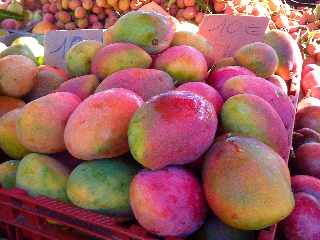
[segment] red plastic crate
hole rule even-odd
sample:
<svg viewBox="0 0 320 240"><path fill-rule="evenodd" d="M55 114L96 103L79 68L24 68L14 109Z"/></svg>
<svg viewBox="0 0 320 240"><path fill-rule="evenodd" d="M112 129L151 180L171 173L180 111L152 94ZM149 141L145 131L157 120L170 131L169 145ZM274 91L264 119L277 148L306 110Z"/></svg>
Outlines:
<svg viewBox="0 0 320 240"><path fill-rule="evenodd" d="M2 235L10 240L83 240L92 239L115 240L183 240L183 238L162 238L150 234L135 222L123 222L107 216L73 206L73 205L61 202L45 197L31 197L24 191L20 189L5 190L0 187L0 237ZM300 89L300 77L294 77L290 85L289 91L293 104L297 106ZM276 228L278 227L275 225L267 229L260 231L258 240L275 240ZM289 141L291 144L294 126L294 121L290 129ZM286 160L288 163L289 157Z"/></svg>

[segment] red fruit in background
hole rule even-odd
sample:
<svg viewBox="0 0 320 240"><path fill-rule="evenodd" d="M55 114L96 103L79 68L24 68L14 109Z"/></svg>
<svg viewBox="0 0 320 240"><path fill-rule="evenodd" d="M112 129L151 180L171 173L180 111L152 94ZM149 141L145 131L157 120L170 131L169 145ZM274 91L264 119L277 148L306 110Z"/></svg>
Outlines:
<svg viewBox="0 0 320 240"><path fill-rule="evenodd" d="M296 175L291 178L291 182L292 188L294 193L299 193L301 192L306 193L313 196L318 199L319 202L320 200L320 179L311 176L303 175Z"/></svg>
<svg viewBox="0 0 320 240"><path fill-rule="evenodd" d="M302 78L301 85L304 92L305 93L307 93L308 90L317 85L320 85L320 70L313 70L309 72Z"/></svg>
<svg viewBox="0 0 320 240"><path fill-rule="evenodd" d="M313 176L319 178L320 178L320 143L306 143L302 145L296 150L296 158L293 162L293 165L299 174L303 174Z"/></svg>
<svg viewBox="0 0 320 240"><path fill-rule="evenodd" d="M314 97L320 99L320 85L316 85L318 86L315 86L311 88L309 93L311 97Z"/></svg>
<svg viewBox="0 0 320 240"><path fill-rule="evenodd" d="M316 198L311 195L304 193L299 193L295 195L295 208L291 214L283 222L283 230L285 235L287 239L292 240L320 240L320 203Z"/></svg>

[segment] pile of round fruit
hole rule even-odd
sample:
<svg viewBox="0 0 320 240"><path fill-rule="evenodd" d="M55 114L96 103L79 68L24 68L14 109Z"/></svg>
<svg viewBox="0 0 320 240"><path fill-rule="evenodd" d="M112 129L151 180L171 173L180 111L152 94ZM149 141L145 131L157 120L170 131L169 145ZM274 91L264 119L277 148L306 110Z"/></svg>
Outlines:
<svg viewBox="0 0 320 240"><path fill-rule="evenodd" d="M80 42L69 49L66 59L69 76L62 70L46 66L38 67L25 56L9 55L0 59L0 121L0 147L11 160L0 164L0 182L4 188L17 187L26 190L31 196L44 195L61 201L70 202L79 207L125 219L135 218L147 231L160 236L176 236L194 239L256 239L256 231L280 222L286 238L315 240L320 238L320 179L308 177L295 178L292 191L290 173L287 164L291 145L289 141L293 125L295 110L287 91L287 84L292 76L301 73L302 60L298 46L289 34L278 30L269 31L262 41L246 45L237 50L233 57L217 61L213 60L214 47L200 34L184 31L175 31L177 22L157 13L138 11L125 14L105 33L104 44L91 40Z"/></svg>
<svg viewBox="0 0 320 240"><path fill-rule="evenodd" d="M99 29L111 27L116 21L119 16L131 11L141 8L142 6L151 2L151 0L42 0L42 8L43 20L34 32L40 32L51 29L65 29L70 30L78 28L82 29L89 28ZM171 15L175 16L180 20L186 20L195 22L199 24L202 20L204 13L210 12L209 2L204 3L203 0L179 0L175 1L155 0L155 2L161 6L164 10L168 11Z"/></svg>

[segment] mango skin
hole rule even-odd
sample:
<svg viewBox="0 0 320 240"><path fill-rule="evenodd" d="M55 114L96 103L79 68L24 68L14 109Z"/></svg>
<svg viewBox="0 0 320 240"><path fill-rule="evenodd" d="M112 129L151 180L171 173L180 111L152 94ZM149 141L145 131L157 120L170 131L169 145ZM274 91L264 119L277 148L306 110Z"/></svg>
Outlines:
<svg viewBox="0 0 320 240"><path fill-rule="evenodd" d="M29 58L31 60L36 63L36 59L32 52L29 48L28 46L22 45L12 45L14 46L10 46L4 50L0 52L0 58L11 55L22 55Z"/></svg>
<svg viewBox="0 0 320 240"><path fill-rule="evenodd" d="M286 81L291 79L293 75L301 73L302 69L301 70L303 61L300 50L296 42L289 33L283 31L277 30L271 30L265 34L264 42L271 46L276 52L279 59L279 64L276 73L280 76Z"/></svg>
<svg viewBox="0 0 320 240"><path fill-rule="evenodd" d="M215 214L226 224L238 229L247 230L259 230L272 225L287 217L294 208L294 197L291 190L290 175L288 167L281 157L268 146L253 138L237 136L232 136L220 141L213 145L207 154L203 169L203 184L208 204Z"/></svg>
<svg viewBox="0 0 320 240"><path fill-rule="evenodd" d="M133 92L126 89L117 88L93 94L82 102L79 106L73 113L67 123L64 134L64 138L67 149L70 153L70 154L79 159L87 160L116 157L126 153L129 151L128 142L128 135L127 133L130 120L139 107L143 104L143 100Z"/></svg>
<svg viewBox="0 0 320 240"><path fill-rule="evenodd" d="M141 97L146 101L152 97L157 95L175 89L174 84L172 78L166 72L154 69L133 68L129 68L114 73L103 80L100 84L96 90L96 92L107 90L113 88L124 88L130 90L134 92Z"/></svg>
<svg viewBox="0 0 320 240"><path fill-rule="evenodd" d="M133 178L140 169L138 165L125 159L103 159L82 163L75 168L70 175L67 185L67 195L72 203L79 207L99 212L118 217L128 217L132 215L129 199L129 187Z"/></svg>
<svg viewBox="0 0 320 240"><path fill-rule="evenodd" d="M104 39L104 44L108 44L118 42L125 42L134 44L142 48L151 54L155 54L161 52L169 47L171 42L172 42L175 30L175 26L173 22L167 17L163 15L159 14L155 12L137 11L132 11L120 17L114 25L108 29L106 37Z"/></svg>
<svg viewBox="0 0 320 240"><path fill-rule="evenodd" d="M299 110L299 107L296 115L295 124L295 128L298 130L302 128L309 128L314 130L320 133L320 106L307 106Z"/></svg>
<svg viewBox="0 0 320 240"><path fill-rule="evenodd" d="M205 223L202 227L195 235L187 239L192 240L243 240L256 240L255 231L245 231L236 229L229 226L220 221L217 217L211 214L210 215L208 219L207 219Z"/></svg>
<svg viewBox="0 0 320 240"><path fill-rule="evenodd" d="M18 139L25 147L31 151L41 153L52 153L61 152L66 149L63 138L65 126L70 115L77 107L81 101L76 95L65 92L61 92L57 93L53 93L28 103L22 110L17 122L16 128Z"/></svg>
<svg viewBox="0 0 320 240"><path fill-rule="evenodd" d="M172 46L187 45L195 48L201 52L205 57L207 62L208 67L210 68L213 66L214 62L214 48L210 42L205 38L202 35L188 31L176 31L172 42L171 44Z"/></svg>
<svg viewBox="0 0 320 240"><path fill-rule="evenodd" d="M98 52L92 61L91 69L91 73L94 74L101 80L114 73L121 70L131 68L149 68L152 62L151 56L141 48L135 45L128 43L114 43L104 47L100 50Z"/></svg>
<svg viewBox="0 0 320 240"><path fill-rule="evenodd" d="M83 100L89 96L94 92L97 87L99 82L98 81L97 77L95 75L89 74L91 75L85 75L78 77L70 79L67 81L63 83L57 88L55 92L68 92L72 93L76 95L82 100Z"/></svg>
<svg viewBox="0 0 320 240"><path fill-rule="evenodd" d="M203 97L213 104L215 110L217 114L221 114L220 113L223 103L223 99L217 90L205 83L201 82L189 82L191 83L186 83L179 86L176 90L179 91L189 91L199 95Z"/></svg>
<svg viewBox="0 0 320 240"><path fill-rule="evenodd" d="M7 113L8 112L18 108L24 107L25 103L24 101L17 98L10 97L4 96L0 96L0 117Z"/></svg>
<svg viewBox="0 0 320 240"><path fill-rule="evenodd" d="M93 59L97 53L102 47L102 45L100 42L93 40L84 40L72 46L68 51L65 57L68 71L73 77L85 75L90 73L91 65Z"/></svg>
<svg viewBox="0 0 320 240"><path fill-rule="evenodd" d="M26 57L21 55L10 55L0 59L0 94L3 95L13 97L21 97L27 94L32 89L35 84L35 80L38 70L36 65L33 61Z"/></svg>
<svg viewBox="0 0 320 240"><path fill-rule="evenodd" d="M284 79L278 75L272 75L265 80L267 80L277 86L281 88L284 92L284 93L288 94L288 87Z"/></svg>
<svg viewBox="0 0 320 240"><path fill-rule="evenodd" d="M207 84L213 87L220 93L225 81L232 77L238 76L241 75L246 75L255 76L255 74L251 71L243 67L237 66L225 66L227 67L223 67L217 70L212 71L206 81Z"/></svg>
<svg viewBox="0 0 320 240"><path fill-rule="evenodd" d="M295 110L291 100L281 89L263 78L243 75L241 76L237 76L229 79L225 82L221 91L221 95L226 99L238 94L246 93L256 95L262 98L268 102L276 111L279 115L287 130L291 129L292 125L294 121L295 114Z"/></svg>
<svg viewBox="0 0 320 240"><path fill-rule="evenodd" d="M69 173L66 167L65 167L55 159L45 155L35 153L31 153L23 158L20 163L17 170L16 177L16 186L27 191L31 196L36 196L43 195L55 199L66 202L68 201L66 191L66 186L68 178Z"/></svg>
<svg viewBox="0 0 320 240"><path fill-rule="evenodd" d="M16 173L19 162L20 161L14 160L10 160L0 164L0 186L6 189L14 188L16 185Z"/></svg>
<svg viewBox="0 0 320 240"><path fill-rule="evenodd" d="M249 137L253 137L259 140L274 149L279 155L285 159L287 159L289 152L288 134L282 121L277 112L272 107L270 104L260 97L250 94L239 94L228 99L223 106L221 114L222 124L224 131Z"/></svg>
<svg viewBox="0 0 320 240"><path fill-rule="evenodd" d="M39 70L35 80L35 84L33 88L27 95L25 98L28 101L32 101L39 98L54 92L65 80L66 79L62 76L56 71L52 71L52 70L41 67L38 67Z"/></svg>
<svg viewBox="0 0 320 240"><path fill-rule="evenodd" d="M206 80L208 69L207 63L202 53L196 49L192 47L184 45L180 45L169 48L157 56L154 62L154 68L167 72L174 80L176 84L180 84L188 82L197 81L202 82Z"/></svg>
<svg viewBox="0 0 320 240"><path fill-rule="evenodd" d="M194 161L200 157L209 147L213 141L217 127L217 117L213 105L204 98L191 92L183 91L172 91L156 96L146 103L135 113L130 122L128 132L129 147L132 155L142 165L150 169L160 169L169 165L183 165Z"/></svg>
<svg viewBox="0 0 320 240"><path fill-rule="evenodd" d="M31 152L21 144L18 139L16 131L16 120L18 119L21 112L21 109L16 109L7 113L0 118L0 149L7 155L11 158L14 159L21 159L26 155Z"/></svg>
<svg viewBox="0 0 320 240"><path fill-rule="evenodd" d="M133 180L130 187L130 203L135 217L142 226L150 232L162 236L176 236L183 237L191 234L201 227L204 221L206 212L206 207L201 186L197 178L192 175L189 171L176 167L170 167L155 171L143 170L136 175Z"/></svg>
<svg viewBox="0 0 320 240"><path fill-rule="evenodd" d="M267 44L259 42L249 44L245 45L236 51L234 55L236 62L252 71L258 76L266 78L274 74L277 68L278 68L279 60L275 50Z"/></svg>

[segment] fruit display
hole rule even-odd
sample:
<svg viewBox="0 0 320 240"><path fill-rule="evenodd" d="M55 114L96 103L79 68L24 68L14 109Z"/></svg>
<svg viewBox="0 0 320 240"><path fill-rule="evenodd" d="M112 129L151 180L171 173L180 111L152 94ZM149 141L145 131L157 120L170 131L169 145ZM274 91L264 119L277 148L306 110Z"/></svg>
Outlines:
<svg viewBox="0 0 320 240"><path fill-rule="evenodd" d="M303 65L302 55L297 44L289 33L269 29L261 41L247 44L238 49L232 57L218 61L212 58L215 48L199 33L179 29L180 23L167 16L152 12L142 11L124 13L104 34L104 43L88 40L81 41L69 49L65 55L66 70L44 65L38 66L24 51L14 54L7 54L0 58L0 102L0 131L0 147L9 161L0 164L0 184L7 189L17 187L33 197L44 196L93 212L105 215L124 223L136 222L153 236L195 240L228 239L258 239L259 231L278 224L278 233L287 239L320 240L319 206L320 102L317 98L318 76L320 69L317 65ZM291 81L302 74L301 100L296 110ZM84 1L67 1L70 9ZM58 1L47 3L50 7L58 5ZM294 122L295 128L293 145L291 141ZM295 153L289 154L293 146Z"/></svg>
<svg viewBox="0 0 320 240"><path fill-rule="evenodd" d="M31 22L38 21L42 19L41 13L39 9L41 4L37 4L34 0L19 1L21 0L5 0L0 2L0 25L1 29L8 30L16 30L23 29ZM28 1L33 1L33 3L28 3Z"/></svg>

